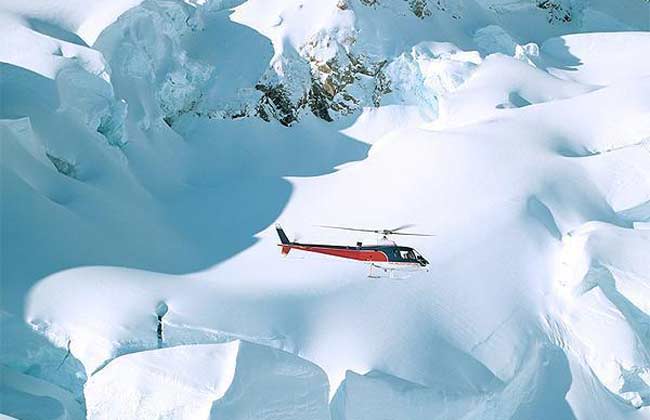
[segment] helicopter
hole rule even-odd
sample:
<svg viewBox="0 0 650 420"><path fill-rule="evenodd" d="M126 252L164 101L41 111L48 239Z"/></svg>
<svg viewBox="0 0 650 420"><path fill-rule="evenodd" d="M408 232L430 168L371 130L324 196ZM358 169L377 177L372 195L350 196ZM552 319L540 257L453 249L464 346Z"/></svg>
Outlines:
<svg viewBox="0 0 650 420"><path fill-rule="evenodd" d="M323 244L313 244L290 241L280 224L276 224L275 227L280 240L281 254L286 257L292 249L329 255L336 257L354 260L370 264L370 271L368 276L372 278L379 278L373 271L373 268L377 268L392 277L394 270L407 271L428 271L427 267L430 263L414 248L398 245L388 238L393 235L418 236L436 236L428 234L405 232L400 231L414 226L409 224L390 229L365 229L326 225L318 225L318 227L358 232L375 233L381 238L377 245L365 245L361 242L357 242L355 246Z"/></svg>

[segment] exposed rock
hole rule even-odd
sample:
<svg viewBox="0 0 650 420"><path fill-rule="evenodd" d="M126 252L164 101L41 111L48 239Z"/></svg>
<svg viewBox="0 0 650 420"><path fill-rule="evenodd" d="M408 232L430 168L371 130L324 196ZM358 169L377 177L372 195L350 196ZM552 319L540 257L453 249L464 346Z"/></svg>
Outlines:
<svg viewBox="0 0 650 420"><path fill-rule="evenodd" d="M48 152L46 152L46 156L52 163L56 170L60 173L64 175L72 178L77 179L77 169L75 164L65 159L54 156Z"/></svg>
<svg viewBox="0 0 650 420"><path fill-rule="evenodd" d="M287 126L298 120L302 112L308 111L317 117L326 121L333 121L339 115L347 115L364 106L378 106L383 95L390 91L390 82L382 71L386 64L386 59L372 59L363 54L354 53L352 47L356 41L356 32L344 32L335 34L320 32L311 37L297 53L284 56L264 75L255 88L263 93L255 107L254 114L267 121L274 119Z"/></svg>
<svg viewBox="0 0 650 420"><path fill-rule="evenodd" d="M291 101L288 91L283 84L269 86L264 84L258 83L255 88L263 93L255 110L255 114L267 122L273 118L277 120L285 126L289 126L298 119L298 106Z"/></svg>
<svg viewBox="0 0 650 420"><path fill-rule="evenodd" d="M565 5L557 1L551 0L538 0L536 6L540 9L547 10L547 19L549 23L570 23L572 20L572 15L573 11L571 5Z"/></svg>
<svg viewBox="0 0 650 420"><path fill-rule="evenodd" d="M409 6L414 15L421 19L431 15L431 11L428 7L427 0L408 0Z"/></svg>

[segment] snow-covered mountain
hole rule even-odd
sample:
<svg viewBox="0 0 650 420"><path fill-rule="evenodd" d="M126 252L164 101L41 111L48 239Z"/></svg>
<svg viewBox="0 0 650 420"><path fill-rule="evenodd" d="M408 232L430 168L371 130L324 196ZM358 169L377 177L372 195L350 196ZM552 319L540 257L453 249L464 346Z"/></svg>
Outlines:
<svg viewBox="0 0 650 420"><path fill-rule="evenodd" d="M650 4L643 0L208 0L33 1L0 0L0 84L1 366L0 414L16 418L173 418L381 420L385 419L650 419ZM431 263L431 270L401 278L368 278L366 265L297 253L281 257L273 224L313 242L346 243L374 241L374 237L317 229L318 224L384 228L412 223L435 238L408 237L399 243L416 247Z"/></svg>

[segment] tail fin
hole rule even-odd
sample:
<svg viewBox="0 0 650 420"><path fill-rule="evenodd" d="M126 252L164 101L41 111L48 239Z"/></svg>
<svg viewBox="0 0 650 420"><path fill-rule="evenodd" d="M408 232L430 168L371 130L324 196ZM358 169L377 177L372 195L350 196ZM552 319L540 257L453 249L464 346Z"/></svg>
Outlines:
<svg viewBox="0 0 650 420"><path fill-rule="evenodd" d="M275 225L279 237L282 244L289 244L291 243L285 233L281 226L278 224Z"/></svg>
<svg viewBox="0 0 650 420"><path fill-rule="evenodd" d="M291 243L285 233L281 226L278 224L276 224L276 230L280 239L282 245L287 245L291 244ZM286 256L290 252L291 248L288 246L282 246L281 251L282 255Z"/></svg>

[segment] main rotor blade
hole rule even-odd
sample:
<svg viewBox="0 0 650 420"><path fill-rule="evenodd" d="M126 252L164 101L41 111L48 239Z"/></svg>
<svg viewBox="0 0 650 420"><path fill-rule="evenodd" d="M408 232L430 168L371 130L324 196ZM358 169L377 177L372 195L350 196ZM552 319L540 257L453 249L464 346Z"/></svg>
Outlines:
<svg viewBox="0 0 650 420"><path fill-rule="evenodd" d="M390 235L395 235L418 236L435 236L437 235L419 233L415 233L397 232L397 231L415 226L411 224L406 224L390 230L384 229L367 229L344 227L340 226L324 225L315 225L323 228L337 229L342 230L373 233L380 234L385 236Z"/></svg>
<svg viewBox="0 0 650 420"><path fill-rule="evenodd" d="M315 226L326 228L343 230L354 231L364 232L377 233L382 233L378 230L366 229L353 228L336 226L324 225L317 225Z"/></svg>
<svg viewBox="0 0 650 420"><path fill-rule="evenodd" d="M429 237L436 236L435 234L431 234L413 233L403 233L395 232L390 235L399 235L418 236L422 236Z"/></svg>
<svg viewBox="0 0 650 420"><path fill-rule="evenodd" d="M406 224L386 231L391 232L397 232L397 231L412 227L416 226L412 224Z"/></svg>

